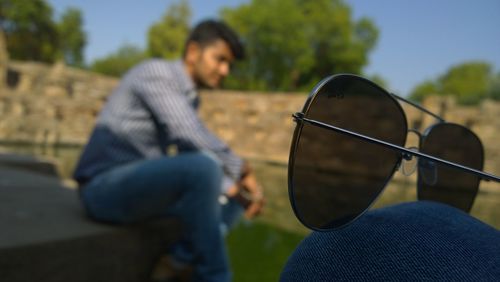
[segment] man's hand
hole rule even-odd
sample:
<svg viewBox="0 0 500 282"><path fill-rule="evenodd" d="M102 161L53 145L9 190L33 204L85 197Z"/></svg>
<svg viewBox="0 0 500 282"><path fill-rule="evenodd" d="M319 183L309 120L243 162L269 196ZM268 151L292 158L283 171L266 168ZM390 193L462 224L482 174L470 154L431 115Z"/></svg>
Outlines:
<svg viewBox="0 0 500 282"><path fill-rule="evenodd" d="M232 187L228 190L227 195L230 197L234 197L245 209L245 218L251 219L260 214L265 203L265 201L262 188L257 181L255 175L248 165L245 165L245 170L243 174L241 179Z"/></svg>
<svg viewBox="0 0 500 282"><path fill-rule="evenodd" d="M249 219L253 218L260 214L264 205L265 201L263 193L262 188L257 181L255 176L253 172L249 172L251 173L246 174L244 178L242 178L238 184L239 188L239 194L249 200L247 205L245 208L245 217Z"/></svg>

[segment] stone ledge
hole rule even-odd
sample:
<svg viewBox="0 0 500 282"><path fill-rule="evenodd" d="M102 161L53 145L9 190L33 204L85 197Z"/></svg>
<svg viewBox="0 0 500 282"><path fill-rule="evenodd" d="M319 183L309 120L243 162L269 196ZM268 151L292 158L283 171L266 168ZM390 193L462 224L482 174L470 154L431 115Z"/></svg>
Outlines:
<svg viewBox="0 0 500 282"><path fill-rule="evenodd" d="M86 218L78 198L77 192L60 186L58 178L30 171L4 166L0 169L0 276L2 281L16 282L27 281L83 281L131 281L147 281L154 261L167 249L169 244L179 236L180 224L174 220L159 220L139 225L117 226L98 224Z"/></svg>
<svg viewBox="0 0 500 282"><path fill-rule="evenodd" d="M40 174L49 176L58 177L59 175L55 165L49 161L37 158L33 156L27 155L12 154L6 153L2 153L0 156L0 167L10 167L22 170L27 171L35 172Z"/></svg>

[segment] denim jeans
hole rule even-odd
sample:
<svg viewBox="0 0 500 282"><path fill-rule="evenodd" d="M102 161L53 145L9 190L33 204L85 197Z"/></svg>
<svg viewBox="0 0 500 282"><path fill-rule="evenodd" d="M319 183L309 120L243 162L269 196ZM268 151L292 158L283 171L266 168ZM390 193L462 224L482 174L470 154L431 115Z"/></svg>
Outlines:
<svg viewBox="0 0 500 282"><path fill-rule="evenodd" d="M234 222L242 212L240 205L231 200L222 206L219 202L223 173L219 162L205 153L195 152L181 154L174 156L135 162L114 168L95 177L82 189L81 196L88 213L93 218L100 221L115 223L131 223L157 217L177 217L182 221L184 230L182 240L173 246L169 253L181 263L195 263L195 281L231 281L223 234L224 230Z"/></svg>
<svg viewBox="0 0 500 282"><path fill-rule="evenodd" d="M281 274L280 281L284 282L295 281L500 281L500 232L494 228L453 207L433 202L417 201L369 211L351 224L340 230L328 232L313 232L304 239L289 258Z"/></svg>

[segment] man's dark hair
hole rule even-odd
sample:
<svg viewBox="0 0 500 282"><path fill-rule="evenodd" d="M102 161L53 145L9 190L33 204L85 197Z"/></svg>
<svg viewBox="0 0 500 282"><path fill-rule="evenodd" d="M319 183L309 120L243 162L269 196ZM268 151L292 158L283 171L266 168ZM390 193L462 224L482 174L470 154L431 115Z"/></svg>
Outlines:
<svg viewBox="0 0 500 282"><path fill-rule="evenodd" d="M222 21L210 20L205 20L196 25L190 34L186 42L183 55L185 56L186 54L187 45L191 42L197 42L202 48L210 44L219 39L221 39L226 42L229 46L233 55L236 59L240 60L244 58L244 48L238 36L235 31Z"/></svg>

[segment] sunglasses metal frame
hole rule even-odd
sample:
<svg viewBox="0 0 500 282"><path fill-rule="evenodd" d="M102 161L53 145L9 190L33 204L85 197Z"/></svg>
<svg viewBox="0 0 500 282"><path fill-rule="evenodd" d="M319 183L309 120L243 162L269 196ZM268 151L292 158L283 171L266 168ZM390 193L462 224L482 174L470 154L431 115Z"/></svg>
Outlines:
<svg viewBox="0 0 500 282"><path fill-rule="evenodd" d="M500 182L500 177L492 174L443 159L408 148L397 145L375 138L312 119L306 118L304 112L307 112L311 103L322 86L333 79L344 76L360 79L370 83L376 86L395 99L410 105L432 116L437 120L437 124L447 122L440 116L431 112L420 105L387 91L369 80L357 75L349 74L340 74L327 77L317 84L311 92L306 101L302 112L295 112L292 116L297 125L294 132L291 147L288 169L289 196L292 200L292 207L298 218L301 219L301 217L297 212L293 196L293 173L290 173L293 169L297 147L301 132L301 124L306 123L310 124L314 126L330 130L362 140L370 143L379 145L396 151L401 154L396 165L398 167L403 159L410 159L413 157L417 157L440 164L451 167L476 176L481 180L489 181ZM335 230L339 228L334 228L325 229L312 227L303 222L307 227L317 231ZM405 111L401 108L402 113L406 117ZM360 213L356 218L364 214ZM350 223L338 227L341 228ZM351 222L356 220L354 218Z"/></svg>
<svg viewBox="0 0 500 282"><path fill-rule="evenodd" d="M302 112L298 112L293 115L294 120L308 123L312 125L331 130L354 137L371 143L376 144L398 151L402 154L401 158L407 158L407 156L418 157L428 160L434 161L441 164L447 165L454 168L459 169L466 172L474 174L479 177L483 180L500 182L500 177L478 170L465 166L452 162L410 149L396 145L374 138L361 134L344 129L331 125L318 121L310 119L304 117Z"/></svg>

